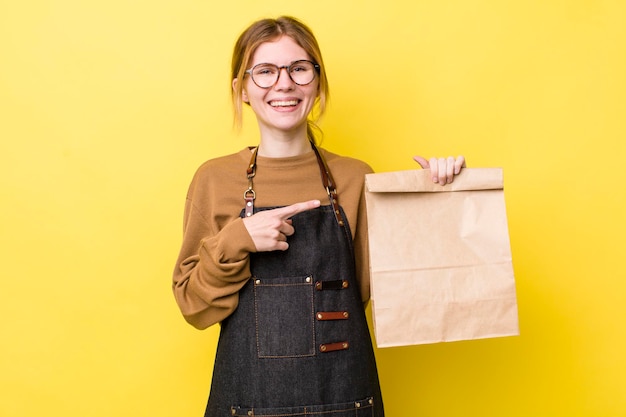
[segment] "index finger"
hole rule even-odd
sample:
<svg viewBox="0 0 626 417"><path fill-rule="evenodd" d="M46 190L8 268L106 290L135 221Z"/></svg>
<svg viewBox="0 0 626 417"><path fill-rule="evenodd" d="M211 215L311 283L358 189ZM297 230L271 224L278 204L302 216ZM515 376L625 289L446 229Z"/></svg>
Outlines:
<svg viewBox="0 0 626 417"><path fill-rule="evenodd" d="M292 205L276 209L275 208L275 212L281 219L285 220L299 213L319 207L321 203L319 200L309 200L309 201L292 204Z"/></svg>

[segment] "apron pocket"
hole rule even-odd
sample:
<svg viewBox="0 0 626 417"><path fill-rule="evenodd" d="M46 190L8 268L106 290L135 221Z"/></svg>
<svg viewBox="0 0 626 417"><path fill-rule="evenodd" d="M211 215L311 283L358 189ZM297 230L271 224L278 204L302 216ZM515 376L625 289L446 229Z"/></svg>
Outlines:
<svg viewBox="0 0 626 417"><path fill-rule="evenodd" d="M282 358L311 356L315 355L315 338L313 292L313 280L311 276L268 278L254 277L254 296L257 348L258 358Z"/></svg>
<svg viewBox="0 0 626 417"><path fill-rule="evenodd" d="M306 416L321 417L373 417L374 402L371 397L362 400L351 402L327 405L309 406L270 408L235 407L231 407L231 415L237 417L259 416L266 417L302 417Z"/></svg>

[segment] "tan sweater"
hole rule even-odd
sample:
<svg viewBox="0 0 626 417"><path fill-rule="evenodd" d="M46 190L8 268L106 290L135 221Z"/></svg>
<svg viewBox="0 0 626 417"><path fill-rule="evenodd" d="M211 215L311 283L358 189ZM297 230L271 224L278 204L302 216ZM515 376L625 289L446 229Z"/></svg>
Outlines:
<svg viewBox="0 0 626 417"><path fill-rule="evenodd" d="M246 171L251 155L251 150L246 148L237 153L207 161L196 172L188 191L184 215L182 246L173 275L173 289L176 300L185 319L196 328L203 329L221 321L234 311L238 303L238 292L250 277L249 253L257 250L239 215L244 205L243 195L248 186ZM282 206L318 198L323 205L329 204L328 196L322 184L318 163L312 150L311 151L303 155L285 158L269 158L258 156L254 188L256 194L255 207ZM340 203L346 214L353 238L357 276L363 301L369 300L369 266L366 216L364 194L364 175L373 171L367 164L358 160L337 155L321 149L336 183Z"/></svg>

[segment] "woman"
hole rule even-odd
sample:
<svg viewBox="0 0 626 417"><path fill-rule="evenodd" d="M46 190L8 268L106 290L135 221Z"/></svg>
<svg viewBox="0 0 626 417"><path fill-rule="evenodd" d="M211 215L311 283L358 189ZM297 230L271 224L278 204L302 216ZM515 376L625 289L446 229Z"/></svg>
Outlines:
<svg viewBox="0 0 626 417"><path fill-rule="evenodd" d="M242 33L235 46L232 64L232 88L236 119L240 122L243 103L250 106L256 115L260 134L259 146L208 161L199 168L189 188L184 219L184 238L173 280L174 295L186 320L200 330L219 322L221 326L210 395L205 416L298 416L311 414L323 417L384 416L383 407L373 350L363 308L369 297L367 234L363 189L364 175L373 171L363 162L334 154L315 147L313 112L323 113L329 89L319 47L310 29L294 18L283 17L257 21ZM431 168L435 182L449 183L464 165L463 157L428 161L415 157L424 168Z"/></svg>

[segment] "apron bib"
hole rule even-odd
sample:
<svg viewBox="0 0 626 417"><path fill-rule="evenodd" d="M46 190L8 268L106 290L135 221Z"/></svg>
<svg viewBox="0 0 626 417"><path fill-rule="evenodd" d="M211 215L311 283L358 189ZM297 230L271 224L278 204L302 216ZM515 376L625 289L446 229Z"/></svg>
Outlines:
<svg viewBox="0 0 626 417"><path fill-rule="evenodd" d="M250 416L383 417L382 401L371 339L356 280L351 234L343 211L336 203L300 213L292 217L295 234L288 237L289 249L285 251L250 253L251 278L240 291L238 308L222 322L214 369L211 390L205 417ZM271 208L248 208L240 214L253 213ZM319 160L321 156L314 147Z"/></svg>

